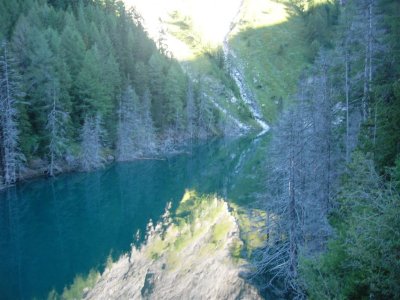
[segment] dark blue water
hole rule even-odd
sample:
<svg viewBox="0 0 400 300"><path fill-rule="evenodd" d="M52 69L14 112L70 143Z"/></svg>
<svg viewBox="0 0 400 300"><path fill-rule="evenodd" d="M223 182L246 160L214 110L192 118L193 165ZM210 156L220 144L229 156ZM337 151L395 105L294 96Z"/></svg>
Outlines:
<svg viewBox="0 0 400 300"><path fill-rule="evenodd" d="M115 258L129 250L137 230L144 232L149 219L158 220L162 214L167 202L172 201L175 208L187 189L195 189L200 193L216 193L242 205L252 201L253 193L262 186L261 177L258 173L262 164L262 153L266 143L265 139L257 140L242 139L233 141L216 141L191 148L185 153L162 160L142 160L126 163L119 163L98 172L66 174L54 179L41 179L21 184L0 193L0 299L19 299L46 298L52 288L61 293L65 286L71 284L75 276L79 274L85 275L92 269L102 270L109 254Z"/></svg>

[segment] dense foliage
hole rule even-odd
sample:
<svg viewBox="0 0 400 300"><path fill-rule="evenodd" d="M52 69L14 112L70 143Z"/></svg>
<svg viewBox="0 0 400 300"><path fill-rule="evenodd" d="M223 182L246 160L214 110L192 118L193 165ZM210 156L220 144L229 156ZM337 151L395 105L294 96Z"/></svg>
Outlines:
<svg viewBox="0 0 400 300"><path fill-rule="evenodd" d="M324 43L320 35L314 35L320 46L311 66L305 71L294 99L295 105L281 116L281 121L277 124L270 156L273 168L268 184L269 195L266 208L273 217L267 219L268 238L257 260L259 273L264 274L264 286L278 286L278 291L291 298L332 299L396 299L400 297L399 264L400 236L399 232L400 218L399 160L400 146L400 101L399 92L400 64L398 35L400 26L400 7L398 2L387 0L359 0L342 4L337 22L329 22L327 6L322 4L318 10L309 1L291 1L295 12L303 15L306 26L305 37L312 37L313 33L325 28L327 39ZM310 6L312 13L306 11Z"/></svg>
<svg viewBox="0 0 400 300"><path fill-rule="evenodd" d="M121 1L70 1L19 0L15 1L0 1L0 39L4 41L1 45L1 127L1 181L7 184L15 182L26 167L39 158L42 165L46 164L50 176L56 173L61 169L81 165L86 170L101 165L105 157L115 151L118 159L129 159L150 152L162 151L166 139L170 150L187 137L204 137L217 132L218 115L213 107L205 107L202 102L201 79L191 85L189 93L189 80L178 63L148 37L141 24L141 18L134 10L127 11ZM189 100L190 108L186 107Z"/></svg>

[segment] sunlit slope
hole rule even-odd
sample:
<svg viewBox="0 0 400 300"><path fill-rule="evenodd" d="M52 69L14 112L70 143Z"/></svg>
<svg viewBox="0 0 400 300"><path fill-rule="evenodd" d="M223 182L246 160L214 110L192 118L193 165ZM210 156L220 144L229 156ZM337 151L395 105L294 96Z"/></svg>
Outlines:
<svg viewBox="0 0 400 300"><path fill-rule="evenodd" d="M302 32L304 25L300 17L290 16L286 6L278 1L258 0L244 0L238 20L229 37L229 43L231 48L242 62L247 84L253 90L265 116L270 122L275 119L278 111L287 101L288 97L295 92L298 79L302 70L307 65L307 56L308 46L304 40L304 36Z"/></svg>
<svg viewBox="0 0 400 300"><path fill-rule="evenodd" d="M133 6L142 16L144 25L150 36L156 41L163 41L171 55L179 60L187 73L196 81L201 78L203 82L202 87L203 93L213 105L217 107L221 117L227 121L227 129L228 133L234 128L243 132L257 126L245 104L241 101L239 92L234 82L223 68L223 58L217 50L229 30L231 21L238 11L240 4L239 0L230 1L226 0L214 1L208 0L204 1L194 0L173 0L169 1L153 0L125 0L126 6Z"/></svg>
<svg viewBox="0 0 400 300"><path fill-rule="evenodd" d="M163 40L174 57L180 60L185 69L194 78L202 77L205 82L204 87L205 93L209 99L223 111L222 115L228 115L245 125L255 128L257 125L247 105L242 101L239 90L227 71L222 46L225 40L230 49L237 57L236 66L240 67L247 87L254 95L261 112L268 123L273 122L279 110L295 90L301 71L307 63L307 52L309 47L304 40L304 25L300 17L291 16L282 1L254 0L172 0L168 1L154 0L127 0L126 2L134 6L142 15L149 34L156 40Z"/></svg>
<svg viewBox="0 0 400 300"><path fill-rule="evenodd" d="M200 40L195 41L205 45L211 45L214 47L221 45L224 38L230 29L231 22L237 14L241 5L241 0L170 0L166 1L160 0L125 0L126 5L134 7L143 16L147 29L152 36L158 36L160 29L164 29L169 33L176 33L176 29L173 25L178 25L180 31L188 31ZM179 47L186 48L182 45L169 45L171 49L179 60L194 58L186 55L188 53L181 53ZM194 45L189 44L190 48Z"/></svg>

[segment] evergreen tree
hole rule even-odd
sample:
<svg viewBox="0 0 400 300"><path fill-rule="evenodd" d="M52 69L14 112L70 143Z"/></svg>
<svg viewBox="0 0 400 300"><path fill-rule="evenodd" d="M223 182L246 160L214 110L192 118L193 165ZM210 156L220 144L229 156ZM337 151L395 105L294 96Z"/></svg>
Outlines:
<svg viewBox="0 0 400 300"><path fill-rule="evenodd" d="M154 153L157 147L155 130L151 113L151 96L150 91L147 87L142 98L142 105L140 114L141 118L140 126L141 140L140 144L143 152L148 153Z"/></svg>
<svg viewBox="0 0 400 300"><path fill-rule="evenodd" d="M195 137L195 133L197 132L196 122L197 116L197 109L194 97L193 84L189 81L188 86L187 84L186 103L186 113L185 111L186 119L186 128L189 139L193 139Z"/></svg>
<svg viewBox="0 0 400 300"><path fill-rule="evenodd" d="M88 115L85 118L83 127L81 133L81 151L80 164L83 171L89 171L98 168L102 166L104 161L102 154L101 135L102 137L101 119L100 115L93 117Z"/></svg>
<svg viewBox="0 0 400 300"><path fill-rule="evenodd" d="M164 63L161 55L154 53L151 57L149 61L148 75L149 77L149 87L151 92L152 98L152 111L156 127L161 128L163 124L166 101L165 100L165 82Z"/></svg>
<svg viewBox="0 0 400 300"><path fill-rule="evenodd" d="M168 132L165 136L173 149L185 133L186 119L185 101L186 77L177 62L159 52L154 42L148 37L136 12L126 10L122 2L112 1L61 1L17 0L12 3L0 3L1 10L0 15L5 22L0 25L0 35L10 37L10 46L18 60L17 70L21 75L21 82L26 92L16 106L21 149L28 159L45 159L50 161L49 174L53 175L58 167L56 163L67 153L68 161L75 161L69 148L82 142L82 127L91 128L89 116L100 116L103 121L102 141L100 145L109 151L116 150L120 140L119 95L126 81L130 82L142 101L136 101L136 120L133 138L137 155L156 152L158 142L157 132ZM65 146L57 148L59 138Z"/></svg>
<svg viewBox="0 0 400 300"><path fill-rule="evenodd" d="M119 118L117 134L117 159L121 161L130 160L134 158L138 149L138 145L134 137L138 135L137 131L139 126L138 121L139 121L138 106L138 98L133 88L129 84L120 98Z"/></svg>
<svg viewBox="0 0 400 300"><path fill-rule="evenodd" d="M199 79L199 84L196 91L196 102L198 109L198 113L197 126L198 130L197 134L198 138L204 139L211 134L213 123L214 122L213 109L210 102L206 98L206 96L203 90L203 79Z"/></svg>
<svg viewBox="0 0 400 300"><path fill-rule="evenodd" d="M106 85L102 75L102 62L100 54L96 46L95 46L86 52L85 57L83 61L81 70L77 78L77 84L80 103L74 104L80 109L79 114L82 116L89 113L94 114L100 114L101 116L105 116L111 112L112 108L112 104L110 100L110 94L106 89Z"/></svg>
<svg viewBox="0 0 400 300"><path fill-rule="evenodd" d="M184 125L184 114L183 103L185 87L185 79L178 65L172 64L169 69L167 75L165 86L166 101L166 105L163 117L167 127L171 127L175 129L176 132L182 132Z"/></svg>

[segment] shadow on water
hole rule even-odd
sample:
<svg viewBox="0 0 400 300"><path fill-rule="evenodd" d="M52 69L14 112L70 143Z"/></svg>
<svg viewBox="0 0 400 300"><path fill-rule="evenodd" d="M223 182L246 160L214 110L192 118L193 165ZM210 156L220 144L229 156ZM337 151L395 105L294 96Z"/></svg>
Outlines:
<svg viewBox="0 0 400 300"><path fill-rule="evenodd" d="M209 194L214 193L239 205L244 205L254 202L255 196L251 191L260 191L262 186L261 167L269 137L264 137L254 140L246 138L233 140L217 140L192 147L183 154L168 157L164 160L141 160L123 163L117 163L105 169L90 173L65 174L54 179L41 179L19 185L0 193L0 293L2 299L30 299L34 297L45 298L51 289L61 292L64 286L71 284L76 274L86 274L93 268L102 271L105 262L110 255L115 259L121 254L129 250L137 231L145 232L149 218L157 222L165 209L167 202L171 201L174 210L187 189L194 189L199 193Z"/></svg>

